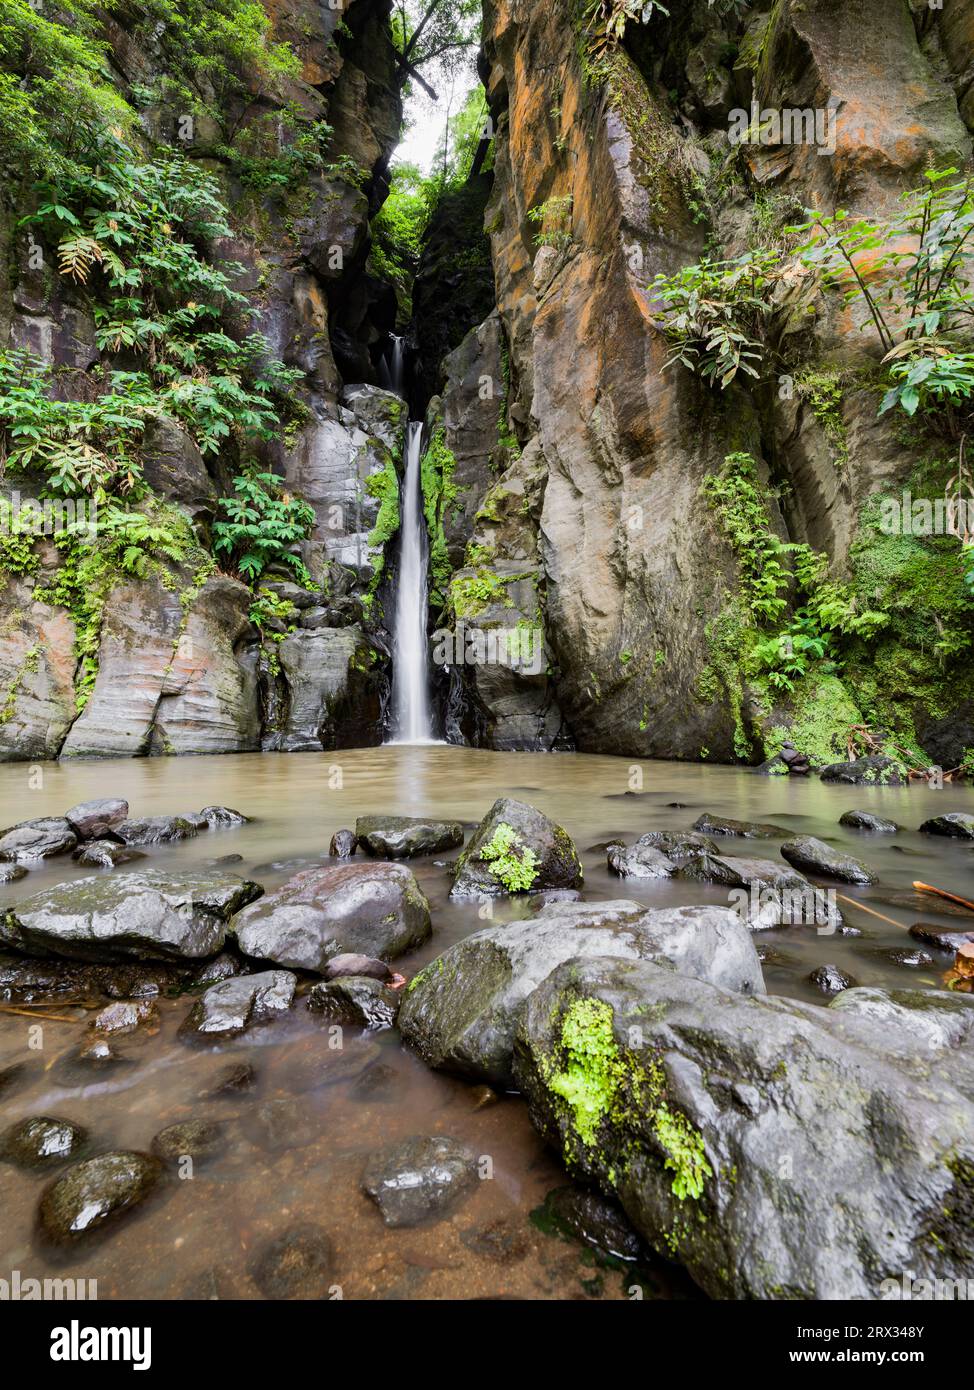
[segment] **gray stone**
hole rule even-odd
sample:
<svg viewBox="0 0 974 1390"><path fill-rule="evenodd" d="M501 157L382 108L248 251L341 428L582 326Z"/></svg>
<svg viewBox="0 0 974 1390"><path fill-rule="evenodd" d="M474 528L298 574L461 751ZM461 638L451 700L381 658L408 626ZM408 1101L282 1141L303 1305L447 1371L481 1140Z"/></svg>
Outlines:
<svg viewBox="0 0 974 1390"><path fill-rule="evenodd" d="M176 1167L187 1157L200 1166L221 1155L227 1147L228 1137L224 1126L220 1123L206 1120L190 1120L177 1123L167 1127L154 1136L151 1146L152 1152L165 1163Z"/></svg>
<svg viewBox="0 0 974 1390"><path fill-rule="evenodd" d="M209 806L203 808L199 813L200 817L204 820L208 828L235 828L249 823L250 818L235 810L224 806Z"/></svg>
<svg viewBox="0 0 974 1390"><path fill-rule="evenodd" d="M258 885L231 874L147 871L115 876L88 877L41 892L9 909L0 918L0 943L23 954L100 962L111 962L133 958L143 960L193 960L215 955L223 946L227 921L235 910L252 901L263 892Z"/></svg>
<svg viewBox="0 0 974 1390"><path fill-rule="evenodd" d="M176 842L197 836L198 828L188 816L156 816L143 818L123 820L114 827L114 833L125 845L134 846Z"/></svg>
<svg viewBox="0 0 974 1390"><path fill-rule="evenodd" d="M920 825L920 832L927 834L969 840L974 840L974 815L954 812L929 819Z"/></svg>
<svg viewBox="0 0 974 1390"><path fill-rule="evenodd" d="M323 972L325 979L332 980L348 976L358 976L369 977L384 982L392 979L393 971L384 961L358 954L345 953L334 957L327 964Z"/></svg>
<svg viewBox="0 0 974 1390"><path fill-rule="evenodd" d="M867 811L859 810L851 810L844 813L839 819L839 824L845 827L876 833L895 834L900 828L896 823Z"/></svg>
<svg viewBox="0 0 974 1390"><path fill-rule="evenodd" d="M506 837L501 827L508 826L514 833L506 855L523 863L528 851L534 857L534 866L529 889L533 891L548 888L574 888L582 885L582 870L574 844L564 829L530 805L508 798L500 798L486 815L457 862L451 897L504 896L508 891L501 878L497 857L490 857Z"/></svg>
<svg viewBox="0 0 974 1390"><path fill-rule="evenodd" d="M257 1023L265 1021L286 1012L291 1007L297 980L289 971L277 970L222 981L210 987L195 1004L180 1030L182 1036L204 1042L211 1038L235 1037Z"/></svg>
<svg viewBox="0 0 974 1390"><path fill-rule="evenodd" d="M460 823L436 821L427 818L394 816L368 816L357 819L355 832L358 844L366 853L377 858L397 860L429 854L463 845L464 833Z"/></svg>
<svg viewBox="0 0 974 1390"><path fill-rule="evenodd" d="M802 836L781 845L781 854L791 864L805 872L855 885L868 885L878 882L878 876L858 860L832 847L812 836Z"/></svg>
<svg viewBox="0 0 974 1390"><path fill-rule="evenodd" d="M39 1207L39 1224L44 1237L55 1246L66 1247L99 1236L151 1193L162 1175L162 1164L154 1157L143 1153L119 1151L99 1155L74 1165L48 1187L42 1196Z"/></svg>
<svg viewBox="0 0 974 1390"><path fill-rule="evenodd" d="M651 845L646 845L638 841L632 846L627 848L623 845L610 845L607 851L607 865L611 871L622 877L657 879L670 877L678 866L660 850Z"/></svg>
<svg viewBox="0 0 974 1390"><path fill-rule="evenodd" d="M362 1180L363 1189L379 1207L386 1225L394 1228L413 1227L444 1218L471 1191L477 1180L476 1158L458 1141L445 1136L411 1138L389 1146L374 1154L367 1164Z"/></svg>
<svg viewBox="0 0 974 1390"><path fill-rule="evenodd" d="M637 1231L660 1253L681 1263L708 1295L733 1299L879 1299L885 1278L971 1278L974 1268L969 1216L971 1166L974 1161L974 1079L966 1053L974 1033L974 1000L922 991L846 990L827 1008L771 997L745 998L643 961L587 959L562 965L531 995L517 1025L514 1072L536 1127L564 1157L571 1174L618 1200Z"/></svg>
<svg viewBox="0 0 974 1390"><path fill-rule="evenodd" d="M112 869L120 865L146 857L139 851L128 847L115 840L100 839L85 842L75 851L72 857L82 866Z"/></svg>
<svg viewBox="0 0 974 1390"><path fill-rule="evenodd" d="M98 840L113 831L116 826L128 818L129 810L128 802L119 798L107 798L80 803L65 812L65 817L80 840Z"/></svg>
<svg viewBox="0 0 974 1390"><path fill-rule="evenodd" d="M335 980L318 982L308 993L307 1006L310 1011L330 1021L357 1026L372 1031L394 1027L401 1000L400 994L377 980L369 977L343 977Z"/></svg>
<svg viewBox="0 0 974 1390"><path fill-rule="evenodd" d="M712 836L748 838L787 838L789 831L770 823L762 823L736 820L707 813L703 813L694 824L694 830Z"/></svg>
<svg viewBox="0 0 974 1390"><path fill-rule="evenodd" d="M59 855L73 850L77 843L76 834L65 817L50 817L20 823L0 834L0 859L27 863Z"/></svg>
<svg viewBox="0 0 974 1390"><path fill-rule="evenodd" d="M352 953L389 960L423 943L431 934L429 905L413 874L401 864L352 863L306 870L263 898L260 903L239 913L232 924L240 949L247 955L279 965L322 973L335 956Z"/></svg>
<svg viewBox="0 0 974 1390"><path fill-rule="evenodd" d="M845 783L855 785L880 785L897 786L904 785L906 781L899 764L886 756L873 755L850 761L840 762L828 765L821 769L820 775L821 781Z"/></svg>
<svg viewBox="0 0 974 1390"><path fill-rule="evenodd" d="M738 915L727 909L706 907L648 910L633 901L549 905L527 921L492 926L459 941L417 975L406 988L398 1022L403 1041L429 1065L496 1086L511 1085L511 1054L516 1021L527 997L562 962L612 954L627 959L651 959L669 968L748 993L764 992L763 976L750 933Z"/></svg>
<svg viewBox="0 0 974 1390"><path fill-rule="evenodd" d="M71 1121L43 1116L33 1116L11 1126L0 1137L0 1158L24 1168L48 1167L73 1157L84 1147L88 1138L87 1130Z"/></svg>

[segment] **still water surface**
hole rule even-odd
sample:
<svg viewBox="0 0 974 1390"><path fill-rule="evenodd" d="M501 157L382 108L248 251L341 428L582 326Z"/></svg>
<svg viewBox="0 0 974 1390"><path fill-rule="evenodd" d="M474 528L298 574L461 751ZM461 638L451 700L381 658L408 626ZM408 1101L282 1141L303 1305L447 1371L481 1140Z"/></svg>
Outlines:
<svg viewBox="0 0 974 1390"><path fill-rule="evenodd" d="M97 1279L99 1297L260 1297L249 1271L260 1245L289 1227L310 1221L328 1230L336 1246L335 1279L345 1298L624 1298L630 1275L595 1267L588 1251L541 1230L530 1215L565 1176L529 1125L525 1108L515 1096L482 1107L475 1087L425 1070L390 1033L346 1041L345 1079L321 1086L329 1058L324 1031L299 1005L287 1019L213 1052L187 1049L175 1036L191 1000L162 999L159 1031L118 1041L126 1061L84 1086L64 1083L63 1058L84 1036L90 1011L65 1004L61 1022L46 1023L41 1051L27 1050L32 1018L0 1011L0 1068L26 1061L26 1076L0 1102L0 1129L32 1113L63 1116L89 1128L93 1151L122 1147L145 1150L162 1127L186 1119L220 1118L232 1139L224 1155L186 1181L175 1181L106 1240L54 1267L33 1239L34 1210L48 1177L0 1164L0 1277L57 1274ZM476 824L499 794L528 801L565 826L580 849L587 899L631 898L651 906L727 901L726 890L672 881L622 881L607 872L603 844L610 838L634 839L649 829L687 829L703 811L777 823L790 833L813 833L865 859L881 876L872 889L842 889L846 919L862 936L824 936L802 927L759 934L772 953L764 968L769 991L821 1002L807 974L825 961L839 966L861 983L937 988L950 960L936 952L934 966L913 970L890 962L888 950L915 945L907 930L918 919L958 929L971 921L912 889L915 878L974 898L974 848L915 832L927 816L974 807L969 788L841 788L810 779L765 779L743 770L582 755L502 754L452 748L393 746L331 754L140 760L43 766L40 788L25 764L0 767L0 824L57 813L91 796L124 795L134 816L177 813L223 803L254 817L253 824L158 850L134 867L191 867L232 852L244 858L234 869L271 889L302 867L326 859L331 834L366 813L432 815ZM411 1134L449 1134L490 1159L493 1176L443 1222L418 1230L388 1230L359 1186L363 1166L376 1147ZM451 943L483 926L476 904L448 902L449 874L430 859L411 863L433 907L434 940L398 966L408 976ZM51 861L17 884L0 888L0 909L48 884L83 875L70 861ZM259 1074L257 1090L228 1099L200 1100L228 1063L251 1061ZM907 828L896 837L864 835L837 825L843 810L874 810ZM660 1262L644 1271L648 1295L694 1296L684 1276ZM726 840L727 853L777 858L777 842ZM292 1102L269 1132L259 1108L273 1099ZM495 904L495 921L525 914L525 903Z"/></svg>

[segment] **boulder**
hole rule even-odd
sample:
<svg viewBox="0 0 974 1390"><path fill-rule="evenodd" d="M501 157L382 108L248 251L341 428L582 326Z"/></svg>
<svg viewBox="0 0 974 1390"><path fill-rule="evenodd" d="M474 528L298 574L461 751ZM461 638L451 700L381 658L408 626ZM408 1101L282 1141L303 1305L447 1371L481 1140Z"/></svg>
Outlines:
<svg viewBox="0 0 974 1390"><path fill-rule="evenodd" d="M829 764L821 769L820 775L821 781L861 785L901 786L907 784L901 765L891 758L878 755L871 755L854 760Z"/></svg>
<svg viewBox="0 0 974 1390"><path fill-rule="evenodd" d="M616 1199L643 1238L665 1257L681 1263L709 1296L728 1299L879 1299L886 1279L900 1283L904 1269L916 1277L970 1278L974 1270L970 1223L970 1184L974 1161L974 1080L965 1052L974 1036L974 1000L922 991L845 990L829 1009L768 996L746 998L645 962L593 958L561 965L532 993L518 1021L513 1070L537 1129L562 1154L571 1174Z"/></svg>
<svg viewBox="0 0 974 1390"><path fill-rule="evenodd" d="M400 864L352 863L305 870L237 916L232 925L240 949L247 955L290 968L322 972L334 957L352 952L390 960L423 943L431 934L429 905L413 874Z"/></svg>
<svg viewBox="0 0 974 1390"><path fill-rule="evenodd" d="M819 966L809 974L808 979L813 986L823 994L832 996L857 985L857 981L837 966L830 963Z"/></svg>
<svg viewBox="0 0 974 1390"><path fill-rule="evenodd" d="M198 813L208 828L235 828L248 823L251 818L235 810L224 806L206 806Z"/></svg>
<svg viewBox="0 0 974 1390"><path fill-rule="evenodd" d="M65 817L49 817L20 823L5 831L0 837L0 859L27 863L59 855L73 850L77 844L77 835Z"/></svg>
<svg viewBox="0 0 974 1390"><path fill-rule="evenodd" d="M362 1180L363 1189L379 1207L386 1225L392 1227L412 1227L444 1218L473 1187L478 1179L475 1157L457 1140L444 1136L412 1137L391 1145L374 1154L367 1164Z"/></svg>
<svg viewBox="0 0 974 1390"><path fill-rule="evenodd" d="M736 820L707 813L703 813L694 824L694 830L712 836L725 836L743 838L786 838L789 831L770 823L762 823Z"/></svg>
<svg viewBox="0 0 974 1390"><path fill-rule="evenodd" d="M261 887L232 874L180 872L173 873L157 870L133 872L118 876L84 878L43 891L5 911L0 918L0 944L23 954L100 962L113 962L133 958L141 960L196 960L214 955L222 948L229 918L234 912L261 895Z"/></svg>
<svg viewBox="0 0 974 1390"><path fill-rule="evenodd" d="M791 864L803 871L849 884L868 885L878 882L878 876L860 861L832 847L812 836L801 836L782 845L780 853Z"/></svg>
<svg viewBox="0 0 974 1390"><path fill-rule="evenodd" d="M844 813L839 819L839 824L845 827L876 833L893 834L898 832L900 828L896 823L867 811L859 810L851 810Z"/></svg>
<svg viewBox="0 0 974 1390"><path fill-rule="evenodd" d="M222 981L210 987L195 1004L180 1029L181 1036L202 1042L212 1038L236 1037L253 1025L286 1012L291 1006L297 982L296 976L287 971L277 970Z"/></svg>
<svg viewBox="0 0 974 1390"><path fill-rule="evenodd" d="M355 834L359 845L369 856L395 860L425 855L462 846L464 837L463 828L459 822L446 822L417 817L387 816L368 816L357 819Z"/></svg>
<svg viewBox="0 0 974 1390"><path fill-rule="evenodd" d="M508 798L500 798L486 815L457 862L451 897L498 896L521 891L580 887L583 879L582 869L574 844L564 829L530 805Z"/></svg>
<svg viewBox="0 0 974 1390"><path fill-rule="evenodd" d="M920 829L921 833L967 840L974 840L974 815L965 813L953 812L929 819L921 824Z"/></svg>
<svg viewBox="0 0 974 1390"><path fill-rule="evenodd" d="M99 839L85 842L73 853L73 859L84 867L94 867L112 869L119 865L146 857L139 851L128 847L115 840Z"/></svg>
<svg viewBox="0 0 974 1390"><path fill-rule="evenodd" d="M401 1001L401 995L378 980L368 977L344 977L335 980L318 982L308 993L307 1006L309 1010L329 1021L356 1026L372 1031L394 1027Z"/></svg>
<svg viewBox="0 0 974 1390"><path fill-rule="evenodd" d="M330 857L348 859L354 856L357 846L355 833L347 829L343 829L336 832L331 839L329 850Z"/></svg>
<svg viewBox="0 0 974 1390"><path fill-rule="evenodd" d="M136 819L125 819L114 826L113 833L123 844L130 846L147 845L176 842L196 836L199 827L187 816L156 816Z"/></svg>
<svg viewBox="0 0 974 1390"><path fill-rule="evenodd" d="M606 853L608 869L621 877L656 879L671 877L678 865L657 848L638 841L632 846L610 845Z"/></svg>
<svg viewBox="0 0 974 1390"><path fill-rule="evenodd" d="M111 834L115 827L129 817L129 802L119 798L106 798L81 803L71 808L65 813L65 817L80 840L97 840Z"/></svg>
<svg viewBox="0 0 974 1390"><path fill-rule="evenodd" d="M678 861L694 857L703 853L719 853L718 847L712 839L695 831L671 832L654 830L646 833L637 840L631 849L652 848L660 852L669 860Z"/></svg>
<svg viewBox="0 0 974 1390"><path fill-rule="evenodd" d="M749 932L739 916L728 909L705 907L649 910L630 900L592 904L552 904L527 921L491 926L458 942L419 973L407 986L399 1018L401 1037L429 1065L496 1086L511 1085L511 1055L516 1021L529 994L561 963L594 955L653 960L667 967L747 993L760 993L765 989L760 964Z"/></svg>
<svg viewBox="0 0 974 1390"><path fill-rule="evenodd" d="M393 972L387 964L380 960L358 954L345 953L334 957L327 964L323 972L325 979L332 980L349 976L368 977L384 982L392 978Z"/></svg>
<svg viewBox="0 0 974 1390"><path fill-rule="evenodd" d="M88 1138L87 1130L71 1121L43 1116L32 1116L13 1125L0 1136L0 1158L24 1168L48 1167L73 1157L84 1147Z"/></svg>
<svg viewBox="0 0 974 1390"><path fill-rule="evenodd" d="M43 1194L39 1205L38 1216L40 1231L47 1241L59 1247L73 1246L83 1240L98 1236L148 1196L160 1180L163 1170L160 1160L145 1153L118 1151L99 1155L74 1165L52 1183Z"/></svg>
<svg viewBox="0 0 974 1390"><path fill-rule="evenodd" d="M815 887L802 875L778 862L747 857L702 854L681 863L674 876L679 879L724 886L732 890L728 896L731 903L746 919L753 930L762 930L782 926L842 927L842 916L827 890Z"/></svg>

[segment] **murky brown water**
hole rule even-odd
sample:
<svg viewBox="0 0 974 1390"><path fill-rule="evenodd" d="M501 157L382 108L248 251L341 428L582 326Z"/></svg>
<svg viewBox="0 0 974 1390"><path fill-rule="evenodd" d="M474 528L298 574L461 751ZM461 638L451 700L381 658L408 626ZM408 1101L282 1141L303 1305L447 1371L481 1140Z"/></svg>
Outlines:
<svg viewBox="0 0 974 1390"><path fill-rule="evenodd" d="M517 1097L478 1110L474 1087L429 1072L399 1046L397 1034L347 1041L341 1081L321 1086L329 1062L324 1031L304 1010L218 1051L188 1050L175 1036L191 1002L163 999L159 1032L118 1041L128 1061L83 1089L66 1083L59 1061L85 1034L86 1012L67 1005L44 1025L41 1049L28 1048L33 1018L0 1010L0 1068L25 1061L27 1074L0 1102L0 1128L33 1113L62 1116L87 1126L95 1152L114 1147L146 1149L159 1129L184 1118L221 1118L232 1137L226 1154L187 1181L172 1181L152 1203L56 1272L98 1280L99 1297L259 1297L249 1269L262 1242L305 1220L326 1228L336 1246L335 1281L346 1298L622 1298L630 1276L594 1268L589 1252L538 1230L529 1215L564 1178L558 1164L538 1140ZM806 780L764 779L740 770L577 755L508 755L440 747L391 747L325 755L169 759L0 768L0 824L57 813L90 796L123 795L137 817L226 804L255 817L255 824L151 852L151 866L188 867L233 852L244 856L237 869L271 888L304 864L325 857L331 834L364 813L432 814L477 823L497 795L511 793L564 823L580 848L589 899L632 898L653 906L700 902L727 905L726 891L678 882L621 881L608 873L598 844L617 835L630 841L650 828L688 828L704 810L816 834L865 859L881 876L876 888L843 890L846 921L862 930L860 938L822 936L806 927L759 934L776 953L764 970L770 991L821 1001L806 976L819 963L836 963L862 983L938 987L947 957L922 970L893 965L883 952L912 944L907 927L918 919L958 928L967 922L912 889L916 878L974 898L974 848L916 834L918 824L931 815L974 807L970 789L856 789ZM491 1174L447 1221L419 1230L388 1230L358 1185L368 1154L390 1140L427 1132L453 1135L490 1160ZM40 1276L53 1269L33 1239L37 1198L49 1178L0 1164L0 1278ZM412 862L433 907L434 941L399 966L408 975L453 941L481 927L477 905L448 902L449 875L429 861ZM224 1066L250 1060L258 1071L258 1089L231 1099L200 1101ZM69 861L54 861L0 892L0 909L51 882L83 874ZM860 835L836 824L851 807L874 810L910 828L896 837ZM650 1290L663 1297L688 1296L687 1282L661 1265L647 1271ZM275 1098L294 1102L272 1135L261 1129L259 1107ZM389 1068L382 1091L364 1097L357 1064ZM728 841L727 852L776 859L775 841ZM496 906L498 921L525 911L523 903ZM488 1256L476 1240L485 1233L496 1236ZM630 795L633 768L643 776L642 791Z"/></svg>

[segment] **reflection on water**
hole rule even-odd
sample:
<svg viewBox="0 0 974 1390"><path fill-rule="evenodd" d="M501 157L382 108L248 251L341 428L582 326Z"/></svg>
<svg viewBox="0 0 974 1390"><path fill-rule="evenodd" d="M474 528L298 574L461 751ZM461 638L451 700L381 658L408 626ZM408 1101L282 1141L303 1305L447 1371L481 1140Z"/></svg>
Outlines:
<svg viewBox="0 0 974 1390"><path fill-rule="evenodd" d="M594 1267L590 1253L540 1231L529 1215L564 1177L557 1161L538 1140L517 1097L482 1107L476 1087L427 1071L388 1034L372 1040L348 1036L342 1054L330 1050L326 1032L299 1004L288 1019L217 1051L189 1050L175 1038L190 1001L165 998L158 1032L119 1040L123 1061L81 1083L63 1061L86 1031L86 1011L64 1004L44 1027L41 1050L27 1048L34 1017L0 1013L0 1069L22 1061L26 1071L0 1100L1 1127L30 1114L54 1114L87 1126L95 1152L118 1146L145 1150L160 1128L190 1118L220 1119L226 1126L226 1151L187 1181L172 1180L142 1213L120 1225L110 1238L57 1266L58 1273L98 1279L99 1297L259 1297L250 1270L260 1245L290 1226L310 1221L330 1232L336 1251L334 1280L346 1298L622 1297L631 1277ZM920 836L915 829L928 816L973 806L969 790L849 788L807 780L767 779L739 770L578 755L499 754L442 747L402 746L318 755L143 760L42 767L42 778L24 764L0 767L0 819L4 824L56 813L90 796L125 795L135 816L176 813L219 802L254 816L254 824L150 852L152 866L190 867L230 853L243 856L236 869L271 888L304 864L325 857L332 833L366 813L433 814L475 824L501 793L527 800L566 826L578 844L591 900L626 897L654 906L699 902L727 905L726 890L674 881L621 881L607 872L601 842L658 828L688 828L702 811L777 823L792 833L814 833L866 860L881 877L873 889L842 889L844 915L862 936L825 936L803 927L760 934L772 951L765 970L769 990L820 1001L807 976L816 965L833 962L861 983L938 987L947 957L919 970L893 964L887 952L914 944L906 929L918 919L957 928L966 922L911 887L916 878L971 897L974 850L960 843ZM388 1230L358 1185L367 1157L378 1145L419 1133L451 1134L490 1160L491 1174L447 1220L418 1230ZM0 1163L0 1277L41 1275L53 1267L35 1242L32 1220L46 1178ZM434 910L434 939L399 965L407 975L452 942L482 925L476 904L449 903L447 871L426 860L413 863ZM49 883L83 875L70 861L54 861L0 891L0 909ZM909 828L896 837L862 835L837 825L843 810L873 809ZM254 1090L202 1100L229 1063L251 1061L258 1077ZM648 1271L649 1291L665 1298L692 1294L683 1276L660 1265ZM777 858L774 841L726 841L727 852ZM495 905L497 920L523 914L524 903Z"/></svg>

